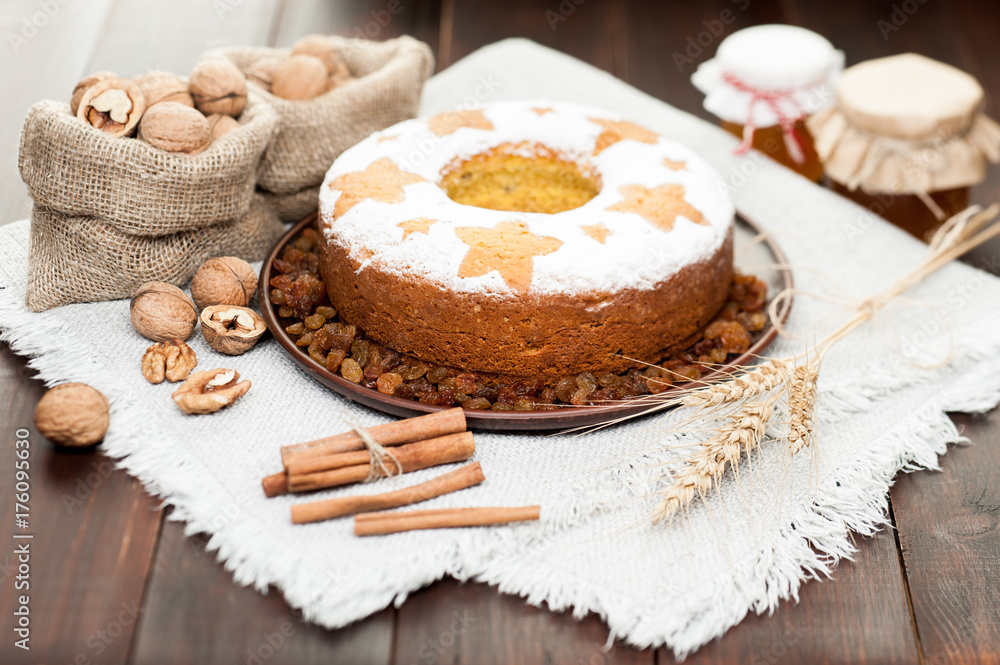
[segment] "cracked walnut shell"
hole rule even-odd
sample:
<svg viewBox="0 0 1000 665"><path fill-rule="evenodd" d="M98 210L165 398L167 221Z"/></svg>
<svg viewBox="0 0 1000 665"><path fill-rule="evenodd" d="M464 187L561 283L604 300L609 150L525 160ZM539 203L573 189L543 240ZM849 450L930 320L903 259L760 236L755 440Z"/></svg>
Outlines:
<svg viewBox="0 0 1000 665"><path fill-rule="evenodd" d="M102 440L109 425L109 404L107 399L101 392L86 384L80 383L67 383L55 387L45 393L37 404L34 415L34 420L37 430L51 441L59 445L79 447L93 445Z"/></svg>
<svg viewBox="0 0 1000 665"><path fill-rule="evenodd" d="M198 316L194 302L178 287L164 282L149 282L138 288L130 303L130 316L133 327L145 337L154 341L187 340L193 332Z"/></svg>
<svg viewBox="0 0 1000 665"><path fill-rule="evenodd" d="M98 81L87 89L81 97L76 116L96 128L114 137L126 136L131 134L145 111L145 100L138 86L130 80L113 77Z"/></svg>
<svg viewBox="0 0 1000 665"><path fill-rule="evenodd" d="M188 414L206 414L215 412L233 403L250 389L251 385L250 381L239 382L240 375L237 371L226 369L213 369L192 374L171 396L180 409Z"/></svg>
<svg viewBox="0 0 1000 665"><path fill-rule="evenodd" d="M108 71L100 71L91 74L85 77L78 82L74 88L71 98L70 105L70 111L76 117L80 103L84 94L90 87L103 80L113 78L118 78L115 73Z"/></svg>
<svg viewBox="0 0 1000 665"><path fill-rule="evenodd" d="M229 355L240 355L254 346L267 330L264 318L249 308L227 305L207 306L201 313L201 329L206 341L216 351Z"/></svg>
<svg viewBox="0 0 1000 665"><path fill-rule="evenodd" d="M195 353L185 342L178 340L172 340L168 342L161 342L148 347L141 361L141 367L143 375L150 383L155 384L161 383L165 378L172 383L185 380L197 364L197 359Z"/></svg>
<svg viewBox="0 0 1000 665"><path fill-rule="evenodd" d="M209 122L202 113L192 108L176 102L161 102L148 109L139 124L138 137L153 146L169 152L195 155L205 150L212 143L212 132Z"/></svg>
<svg viewBox="0 0 1000 665"><path fill-rule="evenodd" d="M244 307L250 304L256 291L258 283L257 275L249 263L237 257L217 257L205 261L199 268L192 279L190 289L195 303L200 309L213 305L232 305Z"/></svg>
<svg viewBox="0 0 1000 665"><path fill-rule="evenodd" d="M230 60L220 57L204 60L197 64L190 74L188 88L197 109L207 116L217 113L238 117L244 108L247 100L247 85L245 76Z"/></svg>

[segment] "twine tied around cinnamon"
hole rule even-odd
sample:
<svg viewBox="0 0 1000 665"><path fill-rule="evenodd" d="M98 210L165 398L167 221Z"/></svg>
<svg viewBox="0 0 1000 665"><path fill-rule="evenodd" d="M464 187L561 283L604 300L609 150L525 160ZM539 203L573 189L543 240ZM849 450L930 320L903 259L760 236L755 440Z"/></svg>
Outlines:
<svg viewBox="0 0 1000 665"><path fill-rule="evenodd" d="M396 455L374 439L367 429L361 425L358 421L346 412L342 411L341 417L361 439L369 454L369 473L363 482L371 482L380 478L400 475L404 472L403 467ZM389 463L395 466L396 472L390 470Z"/></svg>

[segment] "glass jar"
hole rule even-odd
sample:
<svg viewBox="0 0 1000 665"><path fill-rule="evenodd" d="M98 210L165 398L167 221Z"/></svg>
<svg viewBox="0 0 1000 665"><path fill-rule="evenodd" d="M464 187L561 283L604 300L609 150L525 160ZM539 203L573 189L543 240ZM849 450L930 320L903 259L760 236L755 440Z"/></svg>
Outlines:
<svg viewBox="0 0 1000 665"><path fill-rule="evenodd" d="M723 129L744 140L735 150L740 154L753 147L789 168L814 181L822 179L823 169L805 121L813 114L830 106L833 101L833 86L843 66L843 55L821 36L806 29L785 25L762 25L738 31L722 41L714 58L702 64L692 77L693 84L705 93L704 108L720 118Z"/></svg>
<svg viewBox="0 0 1000 665"><path fill-rule="evenodd" d="M903 54L860 63L844 71L836 88L836 105L808 120L833 190L849 198L919 238L927 240L945 220L968 207L971 186L984 180L987 162L1000 160L1000 126L981 113L984 91L973 77L955 68L916 54Z"/></svg>

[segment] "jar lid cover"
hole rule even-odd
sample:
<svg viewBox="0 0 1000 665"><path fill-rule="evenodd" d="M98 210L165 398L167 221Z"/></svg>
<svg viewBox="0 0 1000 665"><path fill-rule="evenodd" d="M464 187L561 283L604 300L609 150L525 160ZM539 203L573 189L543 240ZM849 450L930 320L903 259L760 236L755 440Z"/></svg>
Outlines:
<svg viewBox="0 0 1000 665"><path fill-rule="evenodd" d="M783 89L814 84L824 79L834 58L835 49L829 41L817 33L795 26L776 24L767 24L744 29L729 35L719 46L716 57L723 71L734 75L751 86L770 89Z"/></svg>

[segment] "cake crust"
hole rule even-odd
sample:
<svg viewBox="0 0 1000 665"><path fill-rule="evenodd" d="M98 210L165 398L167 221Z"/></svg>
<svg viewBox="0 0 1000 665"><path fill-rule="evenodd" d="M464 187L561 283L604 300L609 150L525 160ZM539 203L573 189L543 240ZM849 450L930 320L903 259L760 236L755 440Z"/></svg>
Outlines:
<svg viewBox="0 0 1000 665"><path fill-rule="evenodd" d="M390 274L375 266L364 267L337 244L326 243L320 256L320 268L331 302L345 320L361 328L369 337L391 348L429 362L473 371L512 376L555 376L580 372L619 372L642 363L656 363L706 325L724 304L734 268L732 230L713 256L682 268L652 289L628 289L607 294L573 295L527 294L515 300L499 299L486 294L448 292L429 281Z"/></svg>

